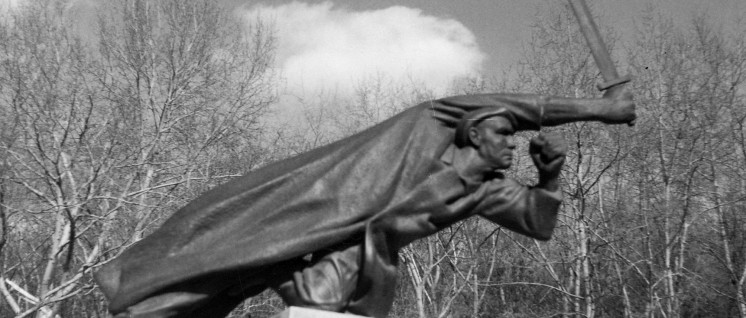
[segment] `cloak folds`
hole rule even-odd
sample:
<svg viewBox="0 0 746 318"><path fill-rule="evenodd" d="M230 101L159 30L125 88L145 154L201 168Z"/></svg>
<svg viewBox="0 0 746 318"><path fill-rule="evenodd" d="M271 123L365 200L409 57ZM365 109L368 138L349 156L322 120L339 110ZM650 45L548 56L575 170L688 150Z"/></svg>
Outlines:
<svg viewBox="0 0 746 318"><path fill-rule="evenodd" d="M177 211L155 232L132 246L95 273L95 277L103 292L110 301L109 310L115 313L177 284L228 273L241 273L245 276L259 276L274 265L302 257L311 252L343 245L363 244L365 250L360 285L370 284L370 276L391 262L391 257L400 247L471 215L478 209L490 213L473 188L468 187L442 157L453 143L454 128L464 113L484 107L506 107L516 119L516 130L539 130L543 110L530 100L518 96L486 94L452 97L422 103L362 132L323 147L269 165L210 190ZM510 220L517 231L529 232L524 220ZM261 277L254 277L257 287L262 287Z"/></svg>

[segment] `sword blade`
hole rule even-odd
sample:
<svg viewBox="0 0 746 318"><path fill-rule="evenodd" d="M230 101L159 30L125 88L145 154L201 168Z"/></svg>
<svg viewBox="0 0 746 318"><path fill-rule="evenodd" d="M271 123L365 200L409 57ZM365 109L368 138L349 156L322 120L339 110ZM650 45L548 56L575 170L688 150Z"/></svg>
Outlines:
<svg viewBox="0 0 746 318"><path fill-rule="evenodd" d="M596 64L599 69L605 83L599 85L599 89L604 90L610 87L629 81L629 77L620 77L618 73L611 57L586 4L585 0L568 0L579 24L581 32L585 38Z"/></svg>

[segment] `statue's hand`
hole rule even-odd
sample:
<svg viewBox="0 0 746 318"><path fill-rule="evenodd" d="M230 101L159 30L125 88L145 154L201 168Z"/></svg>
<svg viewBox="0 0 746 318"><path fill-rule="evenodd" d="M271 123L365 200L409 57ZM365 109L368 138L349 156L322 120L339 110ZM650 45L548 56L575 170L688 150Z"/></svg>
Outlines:
<svg viewBox="0 0 746 318"><path fill-rule="evenodd" d="M529 152L532 159L539 172L540 179L556 179L559 175L567 153L567 144L561 136L556 134L541 134L531 139L530 143Z"/></svg>
<svg viewBox="0 0 746 318"><path fill-rule="evenodd" d="M604 101L610 103L609 107L606 108L607 112L601 119L601 122L609 124L627 124L631 126L633 125L636 118L635 110L636 106L633 100L633 96L626 88L626 86L620 86L616 87L613 87L605 91L603 97Z"/></svg>

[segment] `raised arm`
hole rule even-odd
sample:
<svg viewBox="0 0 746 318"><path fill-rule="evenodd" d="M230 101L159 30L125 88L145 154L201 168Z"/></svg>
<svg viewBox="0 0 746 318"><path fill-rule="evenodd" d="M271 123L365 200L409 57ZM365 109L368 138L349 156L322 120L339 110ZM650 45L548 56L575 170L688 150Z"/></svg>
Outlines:
<svg viewBox="0 0 746 318"><path fill-rule="evenodd" d="M597 121L609 124L632 124L636 118L635 109L635 105L630 94L624 94L618 98L579 99L559 97L537 97L539 106L543 108L542 123L543 126L553 126L580 121Z"/></svg>
<svg viewBox="0 0 746 318"><path fill-rule="evenodd" d="M583 99L531 94L485 94L454 96L441 99L434 103L435 117L440 119L449 124L455 123L465 113L484 107L504 107L509 109L516 118L519 124L516 130L537 130L542 126L555 126L572 122L587 121L596 121L611 124L630 124L636 119L635 105L630 94L624 93L619 96L611 96L603 98Z"/></svg>

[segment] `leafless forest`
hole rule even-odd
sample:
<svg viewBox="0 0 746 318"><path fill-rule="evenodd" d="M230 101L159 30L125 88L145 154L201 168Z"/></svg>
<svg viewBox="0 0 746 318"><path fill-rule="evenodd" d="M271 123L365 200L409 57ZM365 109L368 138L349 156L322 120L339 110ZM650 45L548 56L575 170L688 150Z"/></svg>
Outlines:
<svg viewBox="0 0 746 318"><path fill-rule="evenodd" d="M398 83L382 75L360 81L353 97L323 94L304 101L294 125L267 125L282 80L275 66L275 37L271 22L238 20L211 1L115 1L89 28L81 29L67 13L65 0L41 0L0 20L0 317L106 317L106 302L92 281L92 271L150 232L185 203L207 189L263 165L333 141L370 126L419 101L440 97L415 83ZM475 217L408 247L400 254L401 273L393 317L746 317L746 51L746 24L732 29L718 27L714 17L693 15L686 23L677 24L653 6L637 19L633 41L615 41L617 31L602 25L624 73L631 73L639 118L635 127L571 124L558 129L572 147L563 174L565 201L554 239L544 244L507 231ZM555 8L538 14L521 62L503 79L464 78L455 81L448 95L487 92L521 92L582 97L597 96L598 72L571 15L559 0ZM230 317L268 317L284 308L282 302L269 291L242 304ZM531 184L536 172L522 148L510 175Z"/></svg>

